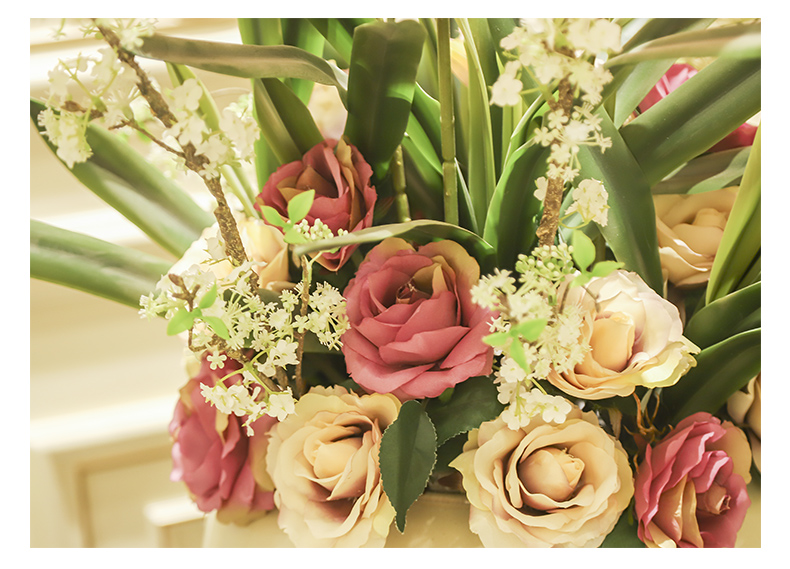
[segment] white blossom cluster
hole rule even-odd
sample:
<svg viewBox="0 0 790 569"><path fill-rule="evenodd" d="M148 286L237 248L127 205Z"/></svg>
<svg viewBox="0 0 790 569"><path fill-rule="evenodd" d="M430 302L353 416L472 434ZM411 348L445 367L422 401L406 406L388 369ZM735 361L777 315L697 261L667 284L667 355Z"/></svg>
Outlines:
<svg viewBox="0 0 790 569"><path fill-rule="evenodd" d="M321 343L331 348L339 348L341 336L348 327L344 298L336 288L320 282L309 295L305 315L301 310L302 283L281 292L278 301L264 301L250 283L256 262L248 261L234 269L225 277L218 278L207 263L195 264L174 279L167 275L162 278L152 294L141 297L141 316L150 318L161 316L170 321L183 315L184 311L200 309L189 330L191 350L205 355L212 369L223 369L227 360L226 352L230 350L252 354L241 371L231 371L230 375L241 373L242 381L228 388L219 381L215 387L203 386L203 395L222 412L248 416L245 426L249 431L253 422L265 414L280 418L293 411L293 398L289 389L272 389L271 385L284 384L283 378L287 379L286 367L299 364L299 346L297 335L307 332L314 333ZM206 251L217 260L224 259L224 252L210 243ZM190 303L185 298L185 290L195 292Z"/></svg>
<svg viewBox="0 0 790 569"><path fill-rule="evenodd" d="M564 423L572 407L569 401L562 397L549 395L536 388L528 390L523 382L514 382L498 378L500 389L499 399L503 403L509 404L502 414L503 419L511 430L516 430L527 426L534 417L540 416L544 422L552 422L558 424Z"/></svg>
<svg viewBox="0 0 790 569"><path fill-rule="evenodd" d="M495 355L502 355L499 370L495 373L500 402L508 406L505 413L510 427L524 426L540 411L556 409L558 414L566 407L543 393L540 381L545 380L551 368L561 373L581 362L590 347L580 340L583 317L579 307L571 305L563 306L558 305L558 290L566 280L567 276L575 272L571 255L571 247L566 244L555 246L543 246L536 249L530 256L520 255L516 267L518 280L508 271L498 270L492 275L483 276L472 290L473 302L498 312L499 316L492 322L491 331L495 334L506 334L531 321L545 320L546 324L535 339L526 340L520 336L511 336L508 342L495 346Z"/></svg>

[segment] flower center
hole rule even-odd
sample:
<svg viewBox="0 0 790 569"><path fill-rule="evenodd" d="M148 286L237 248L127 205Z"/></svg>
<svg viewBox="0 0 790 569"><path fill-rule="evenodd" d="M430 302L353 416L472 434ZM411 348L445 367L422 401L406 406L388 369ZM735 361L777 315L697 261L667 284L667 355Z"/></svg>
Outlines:
<svg viewBox="0 0 790 569"><path fill-rule="evenodd" d="M419 289L416 285L413 278L398 288L396 295L396 304L411 304L416 302L417 300L430 298L430 294Z"/></svg>

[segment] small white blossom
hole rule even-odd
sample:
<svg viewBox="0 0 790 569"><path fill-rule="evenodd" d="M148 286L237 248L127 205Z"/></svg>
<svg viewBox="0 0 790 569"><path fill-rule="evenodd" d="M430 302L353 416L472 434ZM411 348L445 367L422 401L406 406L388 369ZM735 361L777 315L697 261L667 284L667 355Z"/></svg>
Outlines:
<svg viewBox="0 0 790 569"><path fill-rule="evenodd" d="M289 388L286 392L276 393L269 394L268 403L266 409L266 414L277 419L277 420L282 421L290 414L295 413L295 401Z"/></svg>
<svg viewBox="0 0 790 569"><path fill-rule="evenodd" d="M606 226L608 205L607 206L608 194L600 180L588 179L582 181L572 192L574 203L567 209L567 213L578 212L585 221L593 221L602 226Z"/></svg>

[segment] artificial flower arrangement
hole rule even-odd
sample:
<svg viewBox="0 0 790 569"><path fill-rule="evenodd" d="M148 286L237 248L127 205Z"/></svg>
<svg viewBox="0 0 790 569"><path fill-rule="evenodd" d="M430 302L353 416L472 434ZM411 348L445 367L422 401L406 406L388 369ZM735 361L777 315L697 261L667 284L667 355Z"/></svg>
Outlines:
<svg viewBox="0 0 790 569"><path fill-rule="evenodd" d="M760 132L747 122L760 112L760 21L724 23L709 19L435 20L240 19L241 45L158 36L151 21L89 20L84 32L107 42L100 54L60 62L52 72L49 100L31 102L31 117L53 150L76 177L180 260L174 263L31 220L31 275L135 306L144 317L168 319L168 334L183 336L190 359L171 425L174 480L182 481L198 507L223 523L244 525L269 513L296 546L382 546L390 533L407 529L409 508L425 493L456 492L469 500L469 527L488 547L732 547L750 504L746 484L759 479L760 325ZM183 169L198 175L214 200L213 217L125 142L123 132L141 132ZM220 112L192 68L251 79L250 94ZM334 137L323 135L307 105L317 83L337 90L345 127ZM139 57L165 60L173 85L159 86L141 70Z"/></svg>

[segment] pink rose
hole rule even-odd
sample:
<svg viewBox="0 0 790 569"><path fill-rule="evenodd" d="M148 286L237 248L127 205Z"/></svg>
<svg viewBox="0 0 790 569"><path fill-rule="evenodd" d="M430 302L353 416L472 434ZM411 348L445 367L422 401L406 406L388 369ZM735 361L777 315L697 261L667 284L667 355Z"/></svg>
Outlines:
<svg viewBox="0 0 790 569"><path fill-rule="evenodd" d="M242 426L244 418L218 412L201 394L200 385L213 386L218 380L240 367L235 361L227 360L223 369L211 370L208 362L203 360L198 373L182 388L169 429L173 442L172 450L173 468L170 480L184 482L198 508L204 512L217 511L217 519L222 522L245 525L274 507L272 483L265 470L264 458L268 442L267 431L277 421L267 415L253 423L254 435L250 438ZM237 382L241 376L235 375L225 380L227 387Z"/></svg>
<svg viewBox="0 0 790 569"><path fill-rule="evenodd" d="M645 97L639 105L640 112L644 112L696 74L699 70L687 64L674 64ZM748 123L744 123L711 148L709 152L716 152L734 148L746 147L752 145L757 131L757 127Z"/></svg>
<svg viewBox="0 0 790 569"><path fill-rule="evenodd" d="M471 377L490 374L494 351L481 340L488 332L493 313L472 303L470 290L479 280L479 264L458 244L448 240L436 242L415 249L402 239L388 238L370 251L344 292L350 326L343 336L343 349L348 371L354 380L368 391L394 394L402 400L438 396L445 390Z"/></svg>
<svg viewBox="0 0 790 569"><path fill-rule="evenodd" d="M734 547L737 533L743 522L750 503L746 487L751 478L749 471L751 460L749 444L743 432L729 422L723 422L707 413L699 412L682 420L667 437L653 447L647 446L644 460L638 467L635 482L635 503L639 538L650 547Z"/></svg>
<svg viewBox="0 0 790 569"><path fill-rule="evenodd" d="M355 146L342 142L328 139L308 150L302 159L281 166L271 175L258 196L256 206L259 210L262 205L272 206L286 220L288 202L297 195L307 190L315 190L314 202L306 218L311 225L318 218L336 234L341 230L349 232L357 231L371 226L377 194L370 182L372 170ZM333 253L323 253L317 261L329 270L336 271L345 264L357 245L348 245Z"/></svg>

